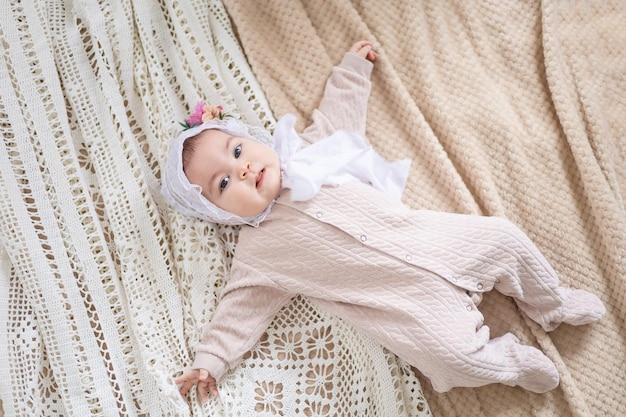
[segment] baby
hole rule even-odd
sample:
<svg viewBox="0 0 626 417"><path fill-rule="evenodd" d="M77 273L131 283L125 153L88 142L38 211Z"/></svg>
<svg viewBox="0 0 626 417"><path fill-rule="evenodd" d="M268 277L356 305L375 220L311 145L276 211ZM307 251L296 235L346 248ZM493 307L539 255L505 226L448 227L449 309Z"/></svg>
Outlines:
<svg viewBox="0 0 626 417"><path fill-rule="evenodd" d="M377 55L368 41L355 42L328 79L323 99L313 115L313 123L299 136L294 129L295 117L288 115L277 122L273 137L265 130L245 125L216 108L200 105L181 135L172 142L163 178L163 193L169 203L182 213L215 222L251 225L241 229L228 283L197 347L192 367L175 381L184 396L195 384L202 401L217 393L217 382L256 343L280 309L299 293L360 329L428 377L436 391L444 392L454 387L477 387L496 382L542 394L556 387L560 379L554 364L539 349L521 344L511 332L492 340L478 308L483 293L495 289L515 300L520 309L549 332L562 323L581 325L599 320L606 310L595 294L560 286L556 273L529 238L512 223L502 218L413 210L399 202L408 170L408 161L387 163L363 139L372 68Z"/></svg>

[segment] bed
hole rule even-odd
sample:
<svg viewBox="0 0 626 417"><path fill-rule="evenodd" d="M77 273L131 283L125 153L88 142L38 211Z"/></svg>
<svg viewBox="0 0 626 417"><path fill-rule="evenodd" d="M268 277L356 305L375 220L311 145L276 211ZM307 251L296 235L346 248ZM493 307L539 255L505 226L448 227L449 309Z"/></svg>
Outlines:
<svg viewBox="0 0 626 417"><path fill-rule="evenodd" d="M0 398L4 415L244 416L248 415L469 416L626 416L626 288L626 30L626 8L620 0L497 2L470 1L274 0L257 1L211 0L34 1L2 0L0 58L0 278ZM413 161L404 201L415 208L500 216L513 220L535 241L568 286L594 291L604 301L608 314L597 324L581 327L563 326L548 334L519 311L512 300L492 292L480 304L493 338L510 330L524 342L540 347L558 366L562 384L544 396L500 385L436 393L421 374L353 328L300 297L284 308L240 366L230 371L220 386L220 397L202 405L193 394L181 398L173 379L192 362L193 348L228 279L228 267L236 246L238 229L185 218L168 208L160 194L160 169L170 140L198 98L220 105L248 122L270 128L285 113L297 114L302 129L319 101L326 78L348 47L358 39L372 40L378 52L368 113L367 140L388 159L410 157Z"/></svg>

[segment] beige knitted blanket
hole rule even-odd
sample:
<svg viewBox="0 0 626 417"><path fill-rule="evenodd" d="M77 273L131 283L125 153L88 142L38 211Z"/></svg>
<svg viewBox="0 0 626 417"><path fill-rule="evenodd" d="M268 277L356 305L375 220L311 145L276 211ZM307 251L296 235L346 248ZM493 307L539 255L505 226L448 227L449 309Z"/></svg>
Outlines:
<svg viewBox="0 0 626 417"><path fill-rule="evenodd" d="M368 121L368 139L390 159L410 156L414 161L404 201L413 207L504 216L515 222L537 242L567 285L593 291L601 297L609 312L599 324L582 328L563 326L548 335L522 315L511 300L497 294L489 294L481 307L494 337L510 329L526 342L540 346L556 363L563 379L558 389L546 395L533 395L522 390L495 385L477 389L455 389L445 395L433 392L427 380L421 379L424 392L435 416L626 416L626 214L624 201L626 182L626 3L620 0L495 2L473 1L278 0L255 2L224 0L247 57L276 117L291 111L305 121L322 95L322 86L330 70L355 39L372 39L380 55L374 71Z"/></svg>
<svg viewBox="0 0 626 417"><path fill-rule="evenodd" d="M626 416L625 292L626 90L626 8L621 1L539 2L315 0L234 1L202 0L32 1L0 0L0 375L0 402L5 416L205 416L427 416L493 416L497 415ZM276 117L295 112L304 124L320 97L329 70L356 39L372 39L381 55L375 67L367 137L388 158L411 157L414 161L405 201L413 207L506 216L528 232L552 262L566 284L596 292L608 306L606 319L582 329L565 326L548 335L518 312L510 299L490 293L481 307L495 337L510 329L526 342L539 345L556 363L563 377L559 389L539 396L499 385L437 394L402 362L346 324L299 298L284 309L241 365L229 373L220 387L221 396L202 407L193 395L182 399L172 380L190 363L194 346L227 278L238 230L183 218L167 208L160 195L160 167L170 137L198 98L219 104L250 122L272 127Z"/></svg>

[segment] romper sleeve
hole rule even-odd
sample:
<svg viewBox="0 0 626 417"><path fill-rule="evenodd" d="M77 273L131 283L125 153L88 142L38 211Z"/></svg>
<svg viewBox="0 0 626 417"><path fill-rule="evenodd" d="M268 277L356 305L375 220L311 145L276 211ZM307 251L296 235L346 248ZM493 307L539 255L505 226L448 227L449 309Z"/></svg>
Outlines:
<svg viewBox="0 0 626 417"><path fill-rule="evenodd" d="M242 265L238 265L237 271L231 271L231 282L236 281L234 286L228 285L223 293L211 320L205 327L201 341L196 346L196 356L192 365L193 369L206 369L218 382L226 372L236 366L244 355L260 338L280 309L294 296L276 287L262 285L248 284L249 279L234 279L234 273L247 275L254 274L253 270Z"/></svg>
<svg viewBox="0 0 626 417"><path fill-rule="evenodd" d="M331 135L338 130L345 130L354 131L365 137L367 106L371 88L370 78L373 68L373 63L352 53L346 53L339 65L334 67L325 87L324 94L318 108L313 112L311 124L302 132L301 137L307 142L311 143Z"/></svg>

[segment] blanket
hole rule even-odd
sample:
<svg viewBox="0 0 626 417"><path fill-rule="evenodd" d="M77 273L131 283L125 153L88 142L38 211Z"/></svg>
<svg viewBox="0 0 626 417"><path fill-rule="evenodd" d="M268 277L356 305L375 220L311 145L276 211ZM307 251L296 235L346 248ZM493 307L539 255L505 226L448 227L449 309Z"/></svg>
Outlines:
<svg viewBox="0 0 626 417"><path fill-rule="evenodd" d="M547 334L518 310L512 300L497 293L489 293L481 306L493 338L510 330L526 343L540 347L556 364L562 378L558 389L541 396L498 384L474 389L458 388L443 394L434 392L426 379L419 378L434 416L609 416L626 415L626 331L623 324L626 313L626 215L624 197L626 190L626 40L626 6L619 0L492 2L477 1L399 0L384 2L372 0L274 0L251 2L224 0L245 53L276 117L289 113L297 114L303 128L320 98L322 86L331 68L356 39L372 40L379 55L373 74L373 91L369 104L367 135L372 145L389 159L409 157L413 162L404 201L413 208L502 216L512 220L534 240L558 272L564 285L589 290L600 296L607 308L607 314L598 324L582 327L563 326Z"/></svg>
<svg viewBox="0 0 626 417"><path fill-rule="evenodd" d="M182 398L174 381L192 362L194 348L228 278L229 267L237 241L238 229L190 219L173 212L160 195L160 170L170 139L181 131L178 122L186 117L201 98L250 123L272 129L275 120L262 89L251 70L222 3L217 0L121 0L117 1L57 0L0 0L0 226L0 416L201 416L314 415L431 416L418 379L411 368L337 318L324 313L301 297L284 308L243 362L220 383L220 397L201 405L194 392Z"/></svg>
<svg viewBox="0 0 626 417"><path fill-rule="evenodd" d="M36 1L1 0L0 23L0 295L0 402L5 415L431 415L617 416L626 414L625 292L626 90L626 7L618 0L499 2L466 1L268 0L256 2L204 0ZM301 298L286 306L251 352L220 386L220 398L201 406L193 394L181 398L172 379L190 364L194 345L216 305L237 242L237 229L184 218L170 210L160 196L160 167L170 138L198 99L220 104L246 121L272 128L276 117L294 112L305 127L331 68L356 39L372 39L380 56L375 66L368 121L368 140L390 160L408 156L414 161L404 201L411 207L508 217L528 233L558 271L564 284L598 293L608 308L606 317L597 324L578 328L565 325L547 334L520 312L512 300L492 292L480 304L493 337L510 330L527 343L541 347L555 362L562 377L559 388L542 396L499 385L437 393L420 374L349 326Z"/></svg>

